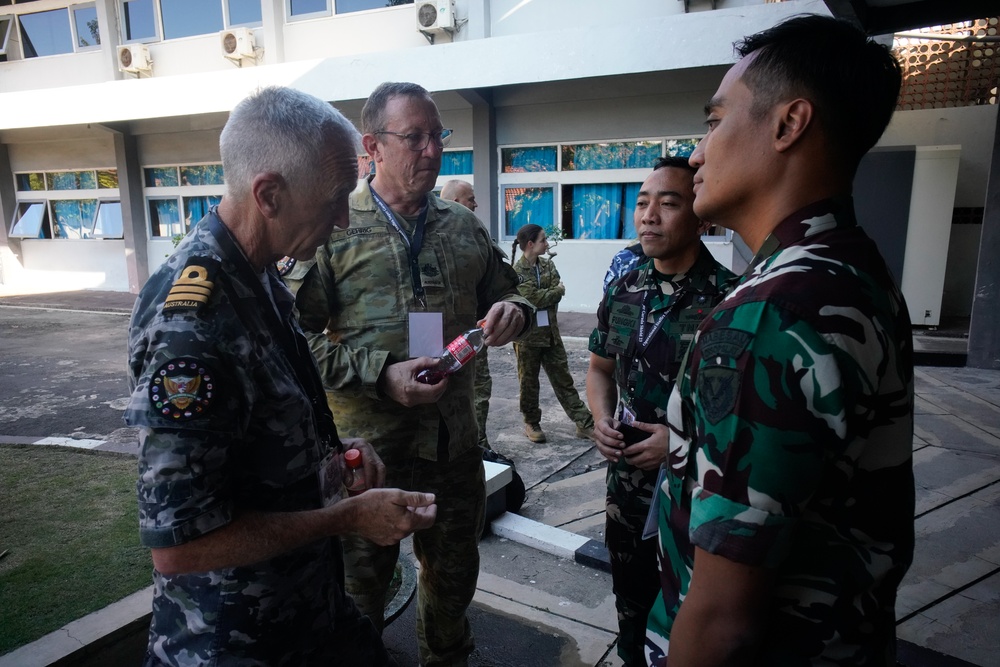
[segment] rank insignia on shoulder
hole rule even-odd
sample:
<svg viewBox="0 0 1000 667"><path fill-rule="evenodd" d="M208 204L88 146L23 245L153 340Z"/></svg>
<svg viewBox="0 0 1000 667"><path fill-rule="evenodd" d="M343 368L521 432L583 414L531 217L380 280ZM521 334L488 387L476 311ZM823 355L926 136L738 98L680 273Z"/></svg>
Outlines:
<svg viewBox="0 0 1000 667"><path fill-rule="evenodd" d="M204 416L213 404L216 396L213 374L205 364L190 358L176 358L166 362L157 369L150 381L149 388L149 397L153 407L160 415L180 422Z"/></svg>
<svg viewBox="0 0 1000 667"><path fill-rule="evenodd" d="M285 256L276 262L276 268L279 276L284 277L288 275L296 265L297 260L293 257Z"/></svg>
<svg viewBox="0 0 1000 667"><path fill-rule="evenodd" d="M165 300L162 310L167 311L187 309L198 309L207 303L213 291L215 277L220 265L219 261L208 257L191 257L174 283Z"/></svg>

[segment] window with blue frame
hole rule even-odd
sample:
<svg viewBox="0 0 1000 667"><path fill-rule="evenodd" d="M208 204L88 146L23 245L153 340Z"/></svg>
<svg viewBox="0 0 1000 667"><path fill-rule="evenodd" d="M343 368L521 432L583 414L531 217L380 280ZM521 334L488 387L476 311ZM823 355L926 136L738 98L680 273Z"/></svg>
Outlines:
<svg viewBox="0 0 1000 667"><path fill-rule="evenodd" d="M514 237L524 224L536 224L544 228L553 226L555 215L555 185L538 185L522 186L508 185L503 187L502 195L504 203L504 224L505 236Z"/></svg>
<svg viewBox="0 0 1000 667"><path fill-rule="evenodd" d="M469 150L462 150L460 151L448 151L443 153L440 176L463 175L473 174L473 151Z"/></svg>

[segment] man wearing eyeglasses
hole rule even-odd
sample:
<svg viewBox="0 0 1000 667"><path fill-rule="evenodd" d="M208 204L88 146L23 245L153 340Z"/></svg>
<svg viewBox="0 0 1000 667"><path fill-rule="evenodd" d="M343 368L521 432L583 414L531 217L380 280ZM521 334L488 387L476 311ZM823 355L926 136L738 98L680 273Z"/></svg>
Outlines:
<svg viewBox="0 0 1000 667"><path fill-rule="evenodd" d="M485 313L486 345L504 345L523 331L533 308L517 294L517 277L469 209L431 194L451 132L443 127L437 108L426 90L413 83L383 83L371 94L362 111L363 146L375 165L375 175L361 181L350 197L350 225L332 235L311 266L298 267L289 277L298 283L297 305L327 390L328 401L343 435L363 434L379 453L387 468L386 483L408 490L434 490L439 508L435 527L414 534L413 550L420 563L417 621L419 654L421 665L464 665L475 644L465 612L475 592L479 564L478 545L485 513L485 482L474 407L472 364L434 386L417 382L416 374L432 366L445 344L477 324L478 314ZM400 548L383 548L359 537L344 542L348 589L361 610L381 628L387 592Z"/></svg>

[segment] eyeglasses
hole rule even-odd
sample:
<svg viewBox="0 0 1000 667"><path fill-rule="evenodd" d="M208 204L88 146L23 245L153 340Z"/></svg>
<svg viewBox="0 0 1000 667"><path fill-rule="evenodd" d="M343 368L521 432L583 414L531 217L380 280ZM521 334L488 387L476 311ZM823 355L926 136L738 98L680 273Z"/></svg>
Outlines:
<svg viewBox="0 0 1000 667"><path fill-rule="evenodd" d="M409 150L414 151L421 151L425 149L432 139L438 147L442 148L449 145L454 131L450 129L443 129L433 133L403 133L387 131L383 130L374 132L375 135L384 134L393 135L402 139Z"/></svg>

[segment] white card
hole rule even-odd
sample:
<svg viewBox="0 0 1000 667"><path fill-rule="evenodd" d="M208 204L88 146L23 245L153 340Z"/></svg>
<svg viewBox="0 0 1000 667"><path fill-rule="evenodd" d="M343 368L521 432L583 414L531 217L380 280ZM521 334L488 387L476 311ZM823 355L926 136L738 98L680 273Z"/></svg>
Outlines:
<svg viewBox="0 0 1000 667"><path fill-rule="evenodd" d="M547 310L538 310L536 314L537 318L537 326L541 327L544 326L549 326L549 316Z"/></svg>
<svg viewBox="0 0 1000 667"><path fill-rule="evenodd" d="M409 351L410 359L423 356L436 357L443 353L444 349L443 336L443 313L427 312L410 312L408 321L409 333Z"/></svg>

